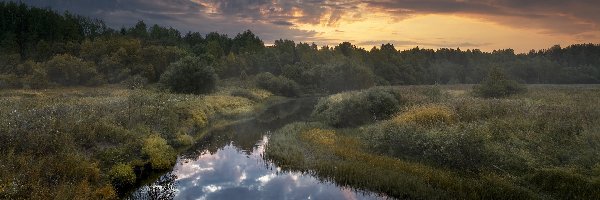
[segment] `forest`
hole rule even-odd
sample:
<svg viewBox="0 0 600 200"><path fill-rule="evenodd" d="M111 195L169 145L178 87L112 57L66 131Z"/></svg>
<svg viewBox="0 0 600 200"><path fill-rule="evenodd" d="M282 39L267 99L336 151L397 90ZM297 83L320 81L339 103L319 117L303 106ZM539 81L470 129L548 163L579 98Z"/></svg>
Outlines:
<svg viewBox="0 0 600 200"><path fill-rule="evenodd" d="M557 46L517 54L513 49L502 49L486 52L476 49L426 49L417 47L401 51L389 43L367 49L345 42L331 47L289 40L263 41L249 29L231 37L221 33L181 32L175 28L148 24L141 20L131 27L116 28L107 26L102 20L11 2L0 2L0 152L0 199L126 199L137 188L154 180L182 159L179 155L210 137L210 132L257 116L273 106L291 99L318 98L307 118L273 129L263 158L289 172L303 172L338 185L397 199L596 199L600 193L600 129L599 89L595 84L600 84L600 44L576 44L565 47Z"/></svg>

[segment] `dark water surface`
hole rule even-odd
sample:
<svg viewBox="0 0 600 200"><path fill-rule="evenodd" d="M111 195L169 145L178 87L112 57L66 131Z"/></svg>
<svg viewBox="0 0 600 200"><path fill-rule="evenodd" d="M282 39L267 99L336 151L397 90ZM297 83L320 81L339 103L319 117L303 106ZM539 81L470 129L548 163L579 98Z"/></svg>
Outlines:
<svg viewBox="0 0 600 200"><path fill-rule="evenodd" d="M187 152L179 157L177 163L171 172L164 175L152 184L141 187L132 195L133 199L257 199L380 199L383 198L372 193L356 191L350 188L340 187L333 183L320 180L310 175L297 172L282 172L277 166L264 160L263 157L265 146L268 142L268 135L273 131L291 122L304 120L309 116L317 98L303 98L272 106L254 119L213 131L202 141L198 143Z"/></svg>

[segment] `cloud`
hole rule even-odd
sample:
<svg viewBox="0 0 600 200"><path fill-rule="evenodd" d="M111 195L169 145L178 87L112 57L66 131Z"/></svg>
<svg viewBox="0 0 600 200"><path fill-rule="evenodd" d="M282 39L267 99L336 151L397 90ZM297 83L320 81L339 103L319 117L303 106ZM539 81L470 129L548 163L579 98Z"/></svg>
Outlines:
<svg viewBox="0 0 600 200"><path fill-rule="evenodd" d="M451 14L471 16L484 19L501 24L521 28L530 28L541 29L545 32L550 33L575 34L600 30L600 14L597 0L572 0L568 1L560 0L529 0L525 1L521 0L372 0L366 2L368 7L389 13L395 16L400 17L408 15L423 14Z"/></svg>
<svg viewBox="0 0 600 200"><path fill-rule="evenodd" d="M138 20L143 20L148 24L157 24L176 28L183 32L194 31L205 33L217 31L231 36L248 29L252 30L260 37L267 42L282 38L286 38L303 41L313 41L318 40L317 32L308 30L301 30L293 27L295 21L307 22L313 20L310 12L319 12L319 9L309 10L313 6L319 6L319 1L309 1L310 5L305 6L300 10L296 10L297 3L288 3L274 4L269 0L238 1L234 0L227 1L179 0L162 1L158 0L130 0L126 1L116 0L105 0L101 1L91 0L74 1L70 0L22 0L22 2L38 7L50 8L61 12L66 11L104 20L110 27L117 28L134 25ZM301 16L289 16L292 11L305 13Z"/></svg>

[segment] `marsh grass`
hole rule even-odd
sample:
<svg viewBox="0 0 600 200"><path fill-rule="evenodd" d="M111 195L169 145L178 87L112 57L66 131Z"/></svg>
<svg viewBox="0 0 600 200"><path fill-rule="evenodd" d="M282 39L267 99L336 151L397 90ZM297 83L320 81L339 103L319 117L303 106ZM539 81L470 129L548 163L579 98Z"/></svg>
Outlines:
<svg viewBox="0 0 600 200"><path fill-rule="evenodd" d="M0 199L114 199L123 194L132 184L132 170L134 184L138 183L153 170L169 169L173 164L177 153L200 137L211 123L224 120L251 116L260 103L266 100L270 94L259 90L248 89L257 93L261 97L258 101L229 95L230 88L222 88L214 94L201 96L163 93L151 87L133 90L113 85L94 88L60 88L44 90L0 90L0 137L2 141L0 149Z"/></svg>
<svg viewBox="0 0 600 200"><path fill-rule="evenodd" d="M596 86L582 86L538 85L530 86L527 93L514 95L503 99L476 98L469 95L470 85L441 87L441 92L426 92L432 88L409 86L396 89L406 101L394 117L369 123L358 127L341 128L321 123L293 123L279 130L272 135L267 148L266 157L286 169L306 172L339 184L382 193L396 198L421 199L597 199L600 195L600 125L600 88ZM348 95L348 92L327 97L331 100Z"/></svg>

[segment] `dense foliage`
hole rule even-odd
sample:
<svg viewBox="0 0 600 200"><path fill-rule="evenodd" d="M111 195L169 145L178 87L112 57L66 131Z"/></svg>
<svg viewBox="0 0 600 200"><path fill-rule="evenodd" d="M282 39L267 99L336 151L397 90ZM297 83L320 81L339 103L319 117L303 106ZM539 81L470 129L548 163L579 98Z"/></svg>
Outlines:
<svg viewBox="0 0 600 200"><path fill-rule="evenodd" d="M211 66L209 66L200 59L195 57L185 57L179 61L171 64L170 68L162 75L161 82L171 90L171 91L179 93L198 94L204 94L209 93L215 90L217 80L217 76Z"/></svg>
<svg viewBox="0 0 600 200"><path fill-rule="evenodd" d="M338 127L356 126L381 120L385 120L400 110L401 106L405 103L405 99L401 95L399 91L387 88L373 88L368 90L342 93L323 98L318 102L312 115L318 120L333 126Z"/></svg>
<svg viewBox="0 0 600 200"><path fill-rule="evenodd" d="M526 90L525 86L521 85L514 80L510 80L505 77L504 73L497 69L493 69L480 85L476 85L474 88L474 94L481 97L492 98L505 97L510 95L524 92Z"/></svg>
<svg viewBox="0 0 600 200"><path fill-rule="evenodd" d="M256 83L259 88L265 89L272 92L272 93L284 96L293 97L299 96L300 92L299 85L294 81L282 76L274 76L273 74L266 72L267 73L258 74L256 77Z"/></svg>

